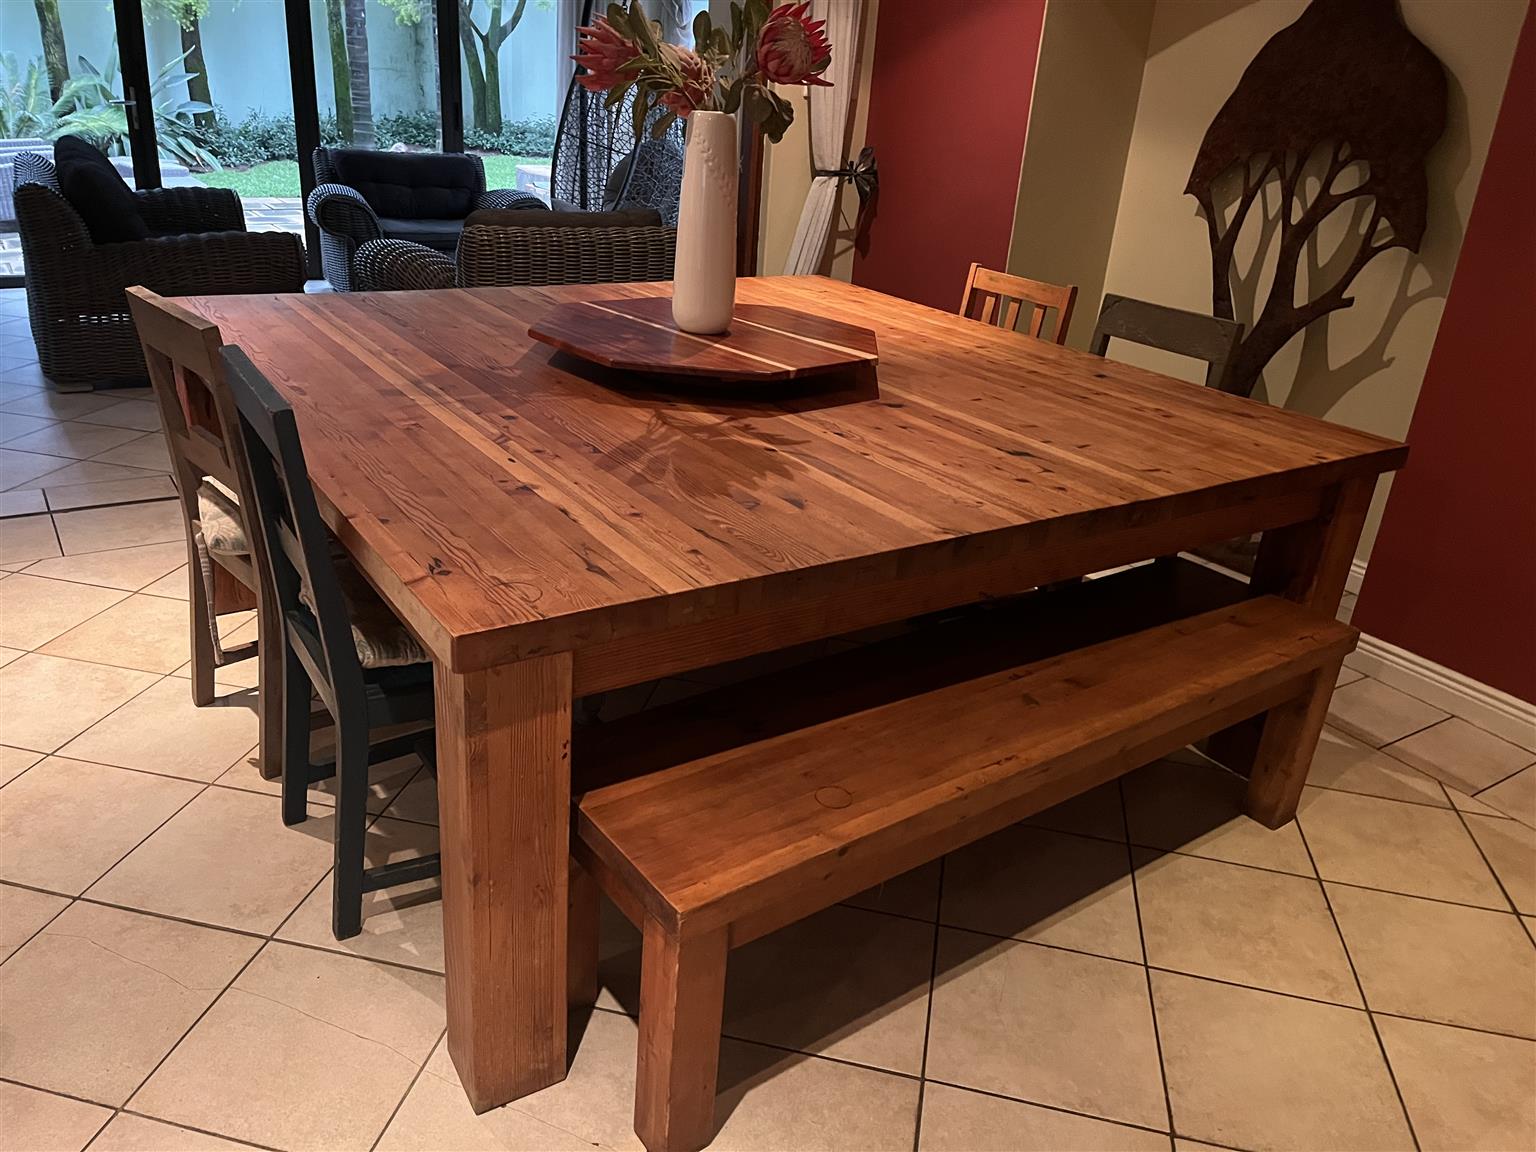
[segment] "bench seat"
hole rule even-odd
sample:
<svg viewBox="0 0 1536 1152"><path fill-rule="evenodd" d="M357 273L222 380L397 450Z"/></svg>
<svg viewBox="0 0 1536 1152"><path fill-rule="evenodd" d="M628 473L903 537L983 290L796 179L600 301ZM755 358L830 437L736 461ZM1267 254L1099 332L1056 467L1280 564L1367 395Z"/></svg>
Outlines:
<svg viewBox="0 0 1536 1152"><path fill-rule="evenodd" d="M650 1150L701 1148L710 1138L725 956L730 949L951 851L1241 720L1266 710L1285 737L1264 736L1250 786L1250 809L1271 826L1291 817L1338 665L1356 643L1356 630L1276 597L1257 597L1078 649L911 695L589 790L577 804L575 856L644 935L636 1130ZM1294 739L1296 724L1312 729L1308 739Z"/></svg>

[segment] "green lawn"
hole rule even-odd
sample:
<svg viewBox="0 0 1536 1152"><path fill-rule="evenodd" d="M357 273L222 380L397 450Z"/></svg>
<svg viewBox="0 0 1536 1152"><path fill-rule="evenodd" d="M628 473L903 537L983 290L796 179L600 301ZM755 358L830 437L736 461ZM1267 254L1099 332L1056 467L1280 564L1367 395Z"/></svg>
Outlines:
<svg viewBox="0 0 1536 1152"><path fill-rule="evenodd" d="M196 174L196 178L205 186L231 188L244 197L297 197L301 194L297 162L287 160L274 160L255 165L247 169L225 169L220 171ZM510 155L483 155L488 189L516 188L516 168L521 163L548 164L548 158Z"/></svg>

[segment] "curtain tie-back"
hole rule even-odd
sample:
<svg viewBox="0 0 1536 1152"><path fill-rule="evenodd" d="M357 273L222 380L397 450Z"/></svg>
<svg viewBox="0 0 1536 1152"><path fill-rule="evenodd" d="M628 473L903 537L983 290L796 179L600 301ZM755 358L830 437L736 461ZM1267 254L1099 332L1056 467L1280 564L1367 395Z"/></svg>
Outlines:
<svg viewBox="0 0 1536 1152"><path fill-rule="evenodd" d="M830 177L850 181L858 194L862 206L878 188L878 169L873 147L867 146L862 148L858 156L852 163L837 169L813 169L812 175L816 177Z"/></svg>

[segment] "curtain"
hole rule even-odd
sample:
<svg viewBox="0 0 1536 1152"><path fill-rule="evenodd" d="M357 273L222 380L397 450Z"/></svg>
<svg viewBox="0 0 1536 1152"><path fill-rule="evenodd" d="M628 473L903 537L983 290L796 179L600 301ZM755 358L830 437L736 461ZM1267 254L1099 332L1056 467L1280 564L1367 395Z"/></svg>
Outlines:
<svg viewBox="0 0 1536 1152"><path fill-rule="evenodd" d="M844 151L849 115L856 84L858 35L865 0L811 0L811 17L827 21L825 32L832 49L832 60L824 76L834 87L809 89L808 98L813 172L830 172L846 167L847 161ZM836 212L842 184L840 176L813 175L784 270L788 275L820 272Z"/></svg>

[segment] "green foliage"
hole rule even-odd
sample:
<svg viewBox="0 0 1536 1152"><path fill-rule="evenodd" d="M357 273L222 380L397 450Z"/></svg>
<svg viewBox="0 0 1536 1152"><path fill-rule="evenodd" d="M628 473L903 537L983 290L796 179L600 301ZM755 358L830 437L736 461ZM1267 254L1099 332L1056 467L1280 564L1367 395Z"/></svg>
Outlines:
<svg viewBox="0 0 1536 1152"><path fill-rule="evenodd" d="M553 152L557 123L553 116L543 116L505 124L501 132L494 134L471 129L465 132L465 147L477 151L548 158Z"/></svg>
<svg viewBox="0 0 1536 1152"><path fill-rule="evenodd" d="M45 138L57 119L54 103L50 96L46 71L40 57L31 59L23 72L14 53L0 53L0 139Z"/></svg>
<svg viewBox="0 0 1536 1152"><path fill-rule="evenodd" d="M424 109L413 112L404 112L377 117L374 122L377 148L388 149L398 143L414 148L433 150L439 147L439 119L436 111Z"/></svg>
<svg viewBox="0 0 1536 1152"><path fill-rule="evenodd" d="M128 129L125 108L112 102L118 99L118 56L115 38L104 67L98 68L82 55L77 60L80 73L69 80L56 107L60 115L48 134L51 139L68 134L85 138L106 152L125 154ZM178 69L187 54L183 53L162 67L151 84L148 101L154 112L158 147L191 167L219 168L218 159L207 150L204 132L193 121L194 114L211 110L206 103L176 97L174 90L184 85L191 75Z"/></svg>
<svg viewBox="0 0 1536 1152"><path fill-rule="evenodd" d="M210 7L210 0L143 0L143 6L146 18L154 18L160 16L173 20L183 29L190 30L194 24L207 15Z"/></svg>

